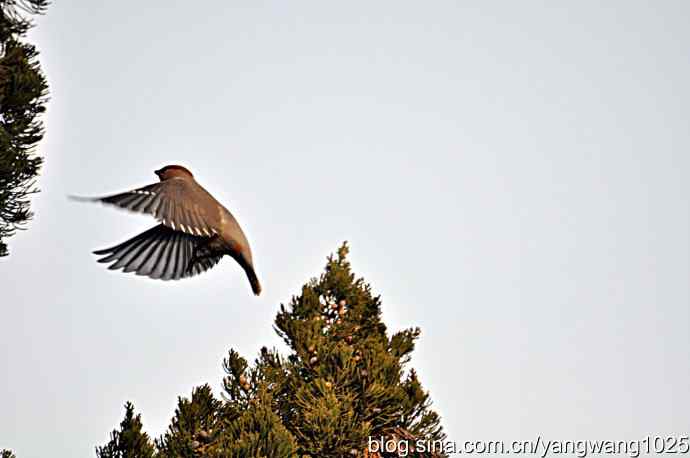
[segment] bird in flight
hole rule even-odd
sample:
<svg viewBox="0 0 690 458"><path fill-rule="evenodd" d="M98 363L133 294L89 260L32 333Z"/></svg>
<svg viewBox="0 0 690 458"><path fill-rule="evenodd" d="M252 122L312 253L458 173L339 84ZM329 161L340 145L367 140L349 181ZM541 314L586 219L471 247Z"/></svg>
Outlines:
<svg viewBox="0 0 690 458"><path fill-rule="evenodd" d="M233 215L196 181L189 170L179 165L169 165L155 171L160 182L125 192L104 197L80 199L101 202L136 212L152 214L160 224L118 245L93 252L103 257L98 262L111 263L108 269L130 272L156 279L176 280L197 275L215 266L225 254L231 256L245 271L254 294L259 295L262 289L254 269L251 250L246 237Z"/></svg>

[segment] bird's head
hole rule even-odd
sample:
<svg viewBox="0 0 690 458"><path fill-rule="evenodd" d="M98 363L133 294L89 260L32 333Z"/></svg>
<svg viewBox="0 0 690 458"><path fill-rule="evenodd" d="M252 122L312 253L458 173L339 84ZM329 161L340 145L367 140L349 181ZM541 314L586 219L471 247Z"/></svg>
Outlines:
<svg viewBox="0 0 690 458"><path fill-rule="evenodd" d="M186 168L182 166L178 165L167 165L162 168L154 171L155 173L160 179L162 181L175 177L184 177L193 178L193 174Z"/></svg>

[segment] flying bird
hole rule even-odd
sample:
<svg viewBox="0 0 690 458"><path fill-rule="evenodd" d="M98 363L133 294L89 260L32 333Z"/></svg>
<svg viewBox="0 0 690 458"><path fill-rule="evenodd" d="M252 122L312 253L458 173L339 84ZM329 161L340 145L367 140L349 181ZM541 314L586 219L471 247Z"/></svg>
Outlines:
<svg viewBox="0 0 690 458"><path fill-rule="evenodd" d="M82 200L98 201L136 212L151 214L162 223L118 245L93 252L97 255L103 255L99 262L111 264L108 269L130 272L156 279L176 280L197 275L215 266L225 254L231 256L245 271L254 294L259 295L262 289L254 269L251 250L246 237L233 215L196 181L189 170L179 165L169 165L155 171L161 182L110 196L94 198L78 198Z"/></svg>

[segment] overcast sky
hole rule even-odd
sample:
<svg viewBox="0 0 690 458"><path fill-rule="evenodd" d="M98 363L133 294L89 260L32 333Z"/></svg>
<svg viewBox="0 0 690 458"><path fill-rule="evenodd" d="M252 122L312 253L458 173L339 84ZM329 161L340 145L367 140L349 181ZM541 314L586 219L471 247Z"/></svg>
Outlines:
<svg viewBox="0 0 690 458"><path fill-rule="evenodd" d="M642 440L646 434L687 434L690 423L690 204L690 58L690 3L683 1L643 2L356 1L300 1L186 2L54 2L29 37L37 46L52 90L40 152L46 158L30 228L10 239L11 257L0 260L1 309L0 358L0 447L12 447L20 458L91 456L122 418L124 401L132 400L153 437L165 431L179 396L206 382L220 393L223 358L231 347L252 360L262 345L283 347L271 327L279 306L322 270L327 255L348 239L354 268L383 296L383 318L391 331L418 325L423 331L411 365L417 369L451 440L580 439ZM239 219L250 241L265 294L254 298L241 269L228 258L204 276L171 283L112 272L97 263L90 251L116 244L156 224L150 217L67 200L67 194L101 195L157 181L154 169L180 162Z"/></svg>

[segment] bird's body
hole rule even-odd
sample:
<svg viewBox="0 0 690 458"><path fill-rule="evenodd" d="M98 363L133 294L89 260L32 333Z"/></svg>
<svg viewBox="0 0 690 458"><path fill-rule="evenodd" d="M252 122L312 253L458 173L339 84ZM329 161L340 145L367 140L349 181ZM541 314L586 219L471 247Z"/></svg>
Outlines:
<svg viewBox="0 0 690 458"><path fill-rule="evenodd" d="M259 295L261 287L254 270L251 250L246 237L233 215L196 181L190 171L180 165L170 165L156 171L160 182L122 193L93 199L133 211L151 214L162 223L117 246L94 252L99 255L107 255L98 261L113 264L108 267L164 280L187 278L200 273L214 266L226 254L236 260L246 273L254 294Z"/></svg>

